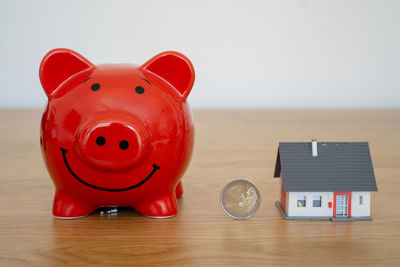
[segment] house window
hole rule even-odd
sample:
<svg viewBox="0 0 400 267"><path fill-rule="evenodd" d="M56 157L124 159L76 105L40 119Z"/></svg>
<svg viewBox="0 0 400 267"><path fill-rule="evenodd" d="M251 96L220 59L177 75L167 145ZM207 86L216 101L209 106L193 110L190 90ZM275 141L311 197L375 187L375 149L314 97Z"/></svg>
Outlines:
<svg viewBox="0 0 400 267"><path fill-rule="evenodd" d="M306 196L298 196L297 199L297 207L306 207Z"/></svg>
<svg viewBox="0 0 400 267"><path fill-rule="evenodd" d="M362 205L363 203L363 196L359 196L359 205Z"/></svg>
<svg viewBox="0 0 400 267"><path fill-rule="evenodd" d="M313 196L313 207L321 207L321 201L322 197L320 196Z"/></svg>

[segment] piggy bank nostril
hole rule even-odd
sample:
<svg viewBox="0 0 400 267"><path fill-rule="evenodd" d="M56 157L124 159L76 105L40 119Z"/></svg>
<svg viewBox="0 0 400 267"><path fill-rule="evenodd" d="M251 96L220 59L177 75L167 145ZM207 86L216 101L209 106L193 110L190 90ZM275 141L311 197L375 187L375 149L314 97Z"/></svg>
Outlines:
<svg viewBox="0 0 400 267"><path fill-rule="evenodd" d="M103 119L99 121L95 120L87 122L76 134L75 138L77 139L76 149L80 158L90 165L95 168L111 170L121 170L131 168L141 162L142 159L148 156L150 142L149 135L146 128L138 121L134 121L129 123L115 119L116 121ZM124 119L124 115L121 115L122 119Z"/></svg>
<svg viewBox="0 0 400 267"><path fill-rule="evenodd" d="M128 141L124 140L122 140L121 142L120 140L119 146L122 150L126 150L129 146L129 145Z"/></svg>
<svg viewBox="0 0 400 267"><path fill-rule="evenodd" d="M103 146L105 144L106 140L103 136L100 136L96 138L96 144L100 146Z"/></svg>

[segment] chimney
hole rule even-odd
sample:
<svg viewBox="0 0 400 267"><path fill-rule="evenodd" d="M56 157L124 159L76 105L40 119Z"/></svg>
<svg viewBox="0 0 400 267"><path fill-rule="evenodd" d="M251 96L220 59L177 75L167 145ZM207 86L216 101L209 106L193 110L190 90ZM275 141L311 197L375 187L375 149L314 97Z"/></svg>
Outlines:
<svg viewBox="0 0 400 267"><path fill-rule="evenodd" d="M316 139L312 139L312 155L313 157L317 157L318 156L317 145L317 141Z"/></svg>

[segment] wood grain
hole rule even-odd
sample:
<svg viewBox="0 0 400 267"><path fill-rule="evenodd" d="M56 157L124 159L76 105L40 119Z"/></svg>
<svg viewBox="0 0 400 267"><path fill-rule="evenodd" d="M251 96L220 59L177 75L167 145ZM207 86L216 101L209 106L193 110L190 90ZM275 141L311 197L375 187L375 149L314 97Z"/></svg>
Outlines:
<svg viewBox="0 0 400 267"><path fill-rule="evenodd" d="M39 144L40 110L0 110L0 158L0 266L45 265L49 266L72 265L178 265L182 266L261 265L291 265L314 266L329 265L400 266L400 110L374 111L251 110L196 110L194 114L196 129L196 143L192 162L183 180L185 195L179 201L180 213L172 219L162 220L143 218L131 210L123 210L116 216L101 216L97 213L83 219L66 221L54 219L51 214L51 208L54 189L41 158ZM376 175L379 193L372 193L372 211L373 221L359 221L343 223L335 223L328 221L284 221L273 203L279 198L279 180L272 179L278 141L306 141L316 138L321 141L369 141ZM261 207L253 218L243 221L234 220L224 215L219 206L219 192L230 179L246 177L257 184L261 193L262 201Z"/></svg>

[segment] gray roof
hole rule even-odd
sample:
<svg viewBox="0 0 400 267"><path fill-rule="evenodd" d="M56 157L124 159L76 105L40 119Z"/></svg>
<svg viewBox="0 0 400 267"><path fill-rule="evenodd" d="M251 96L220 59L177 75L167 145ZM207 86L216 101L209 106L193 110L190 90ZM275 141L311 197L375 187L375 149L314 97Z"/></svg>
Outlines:
<svg viewBox="0 0 400 267"><path fill-rule="evenodd" d="M369 148L368 142L318 142L317 146L318 156L314 158L312 155L311 142L280 142L278 152L274 177L280 177L281 171L284 192L306 192L329 191L343 192L352 191L377 191L377 187Z"/></svg>

